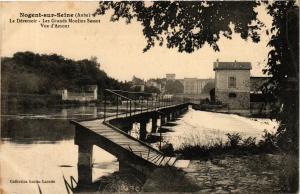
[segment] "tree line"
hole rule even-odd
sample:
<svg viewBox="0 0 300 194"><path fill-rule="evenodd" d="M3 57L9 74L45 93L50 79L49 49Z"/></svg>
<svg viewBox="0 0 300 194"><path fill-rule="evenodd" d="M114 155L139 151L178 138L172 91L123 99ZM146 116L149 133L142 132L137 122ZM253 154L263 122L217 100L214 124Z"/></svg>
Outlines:
<svg viewBox="0 0 300 194"><path fill-rule="evenodd" d="M121 82L107 75L104 71L100 69L100 65L95 57L90 59L76 60L69 59L57 54L39 54L31 52L17 52L11 57L5 57L1 58L1 93L42 94L51 94L62 89L69 89L74 90L89 85L98 85L100 95L102 94L104 89L109 88L129 90L131 85L127 82Z"/></svg>

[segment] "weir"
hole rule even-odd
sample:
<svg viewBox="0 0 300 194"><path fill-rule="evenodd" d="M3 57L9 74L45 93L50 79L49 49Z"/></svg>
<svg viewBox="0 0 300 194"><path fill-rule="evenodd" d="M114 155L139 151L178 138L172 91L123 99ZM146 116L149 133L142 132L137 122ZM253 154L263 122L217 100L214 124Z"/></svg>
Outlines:
<svg viewBox="0 0 300 194"><path fill-rule="evenodd" d="M119 162L120 171L130 168L135 170L145 175L150 175L155 168L161 168L171 166L180 168L184 168L188 166L189 160L179 160L175 157L168 156L157 149L144 142L147 136L146 126L151 119L151 132L155 133L157 129L157 122L159 118L161 122L160 127L168 121L172 120L188 110L189 103L185 102L175 101L169 98L165 99L159 96L155 96L146 93L132 92L133 93L116 90L105 90L104 103L104 114L102 118L82 121L77 121L71 120L70 122L75 125L75 144L79 146L78 153L78 185L92 184L92 169L93 145L98 146L116 157ZM128 134L128 130L132 129L133 123L139 123L139 139L133 137ZM115 106L114 111L107 111L107 105L114 103Z"/></svg>

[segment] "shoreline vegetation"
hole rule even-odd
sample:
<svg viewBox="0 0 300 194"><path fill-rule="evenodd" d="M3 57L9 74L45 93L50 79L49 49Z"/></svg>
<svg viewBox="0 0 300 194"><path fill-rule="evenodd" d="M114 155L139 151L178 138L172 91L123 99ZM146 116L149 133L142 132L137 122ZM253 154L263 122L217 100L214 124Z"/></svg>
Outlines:
<svg viewBox="0 0 300 194"><path fill-rule="evenodd" d="M244 138L238 133L226 134L228 141L224 142L220 141L210 145L201 145L200 141L196 141L195 138L187 139L180 147L175 150L172 145L167 143L163 146L161 151L171 156L175 156L175 155L181 159L191 160L191 162L197 161L201 163L218 163L225 163L225 165L221 164L221 168L225 168L226 173L230 167L227 164L235 160L242 160L247 166L247 168L251 169L251 173L255 173L260 177L262 172L266 172L271 173L273 178L277 181L276 189L281 192L285 192L294 193L298 191L298 183L299 179L298 174L298 157L292 154L287 153L280 149L280 148L277 144L277 133L271 133L265 130L261 140L257 141L255 137L250 137ZM236 176L241 176L238 172ZM240 165L239 161L236 165Z"/></svg>
<svg viewBox="0 0 300 194"><path fill-rule="evenodd" d="M100 63L94 58L75 61L56 54L46 55L35 54L31 52L19 52L10 57L1 58L1 96L2 102L1 107L4 112L8 108L20 107L27 108L56 107L90 105L101 105L101 101L104 88L113 88L117 89L130 90L130 83L126 82L121 82L110 77L106 73L100 69ZM250 169L258 169L269 168L276 171L275 177L279 177L279 182L282 188L281 191L292 192L297 192L298 188L298 155L284 151L279 138L280 133L270 133L265 130L262 140L257 142L255 137L242 138L239 133L227 134L228 142L217 141L210 145L201 145L197 139L190 140L188 139L178 149L174 150L173 146L168 143L162 147L162 151L168 155L177 156L183 159L187 159L195 161L212 161L217 158L227 157L240 158L246 157L250 161L252 157L270 155L280 156L275 159L274 163L278 163L275 167L268 164L252 163ZM58 91L62 89L73 89L94 84L100 86L98 92L99 99L91 102L69 101L63 101ZM166 184L169 188L173 188L172 184ZM172 174L174 169L167 173L167 175ZM176 184L180 184L183 179L180 179ZM272 161L267 161L267 163L272 163Z"/></svg>
<svg viewBox="0 0 300 194"><path fill-rule="evenodd" d="M269 131L265 130L261 140L257 141L255 137L250 137L244 138L238 133L228 133L226 134L228 141L224 142L221 140L217 140L209 145L202 145L201 141L197 141L197 138L193 137L191 139L187 138L185 140L180 147L175 150L173 148L169 149L169 153L171 149L174 155L178 154L184 159L189 159L210 158L216 155L228 154L235 155L241 155L264 154L268 154L279 153L280 150L276 143L276 134L268 132ZM171 147L173 146L169 144Z"/></svg>
<svg viewBox="0 0 300 194"><path fill-rule="evenodd" d="M39 107L50 107L58 105L71 105L75 106L88 104L91 103L100 103L103 97L104 89L111 88L118 90L135 91L135 89L130 81L120 81L109 76L101 69L101 65L97 58L92 56L90 59L75 60L69 59L57 54L40 54L27 51L25 52L17 52L11 57L1 57L1 91L2 105L10 106ZM98 85L98 100L90 102L70 101L62 101L62 90L65 89L72 91L82 91L88 85ZM149 86L145 86L145 92L158 92L157 88Z"/></svg>

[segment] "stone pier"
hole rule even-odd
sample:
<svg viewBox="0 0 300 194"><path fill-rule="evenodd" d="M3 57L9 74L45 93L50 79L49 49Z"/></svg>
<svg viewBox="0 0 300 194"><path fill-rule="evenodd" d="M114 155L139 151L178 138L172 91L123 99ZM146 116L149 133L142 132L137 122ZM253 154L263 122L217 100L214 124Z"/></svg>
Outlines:
<svg viewBox="0 0 300 194"><path fill-rule="evenodd" d="M93 149L93 145L91 144L80 144L82 145L78 145L78 184L83 185L87 185L92 183L92 165Z"/></svg>
<svg viewBox="0 0 300 194"><path fill-rule="evenodd" d="M158 118L154 116L154 117L151 118L152 121L151 130L152 133L155 133L157 129L157 120Z"/></svg>

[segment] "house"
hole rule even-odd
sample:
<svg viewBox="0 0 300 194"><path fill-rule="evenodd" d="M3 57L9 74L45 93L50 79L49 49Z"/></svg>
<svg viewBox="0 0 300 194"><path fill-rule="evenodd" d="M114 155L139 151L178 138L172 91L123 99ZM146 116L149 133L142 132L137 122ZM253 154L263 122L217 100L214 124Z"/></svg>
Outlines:
<svg viewBox="0 0 300 194"><path fill-rule="evenodd" d="M217 60L214 64L213 70L215 71L215 97L216 101L219 101L226 105L228 112L244 114L250 114L250 71L252 67L250 62L236 62L238 61L230 62L220 62Z"/></svg>
<svg viewBox="0 0 300 194"><path fill-rule="evenodd" d="M176 75L177 74L171 73L167 74L166 73L166 78L167 82L169 80L175 81Z"/></svg>
<svg viewBox="0 0 300 194"><path fill-rule="evenodd" d="M145 84L144 80L141 79L137 77L133 76L133 78L131 82L132 84L132 88L136 91L140 92L144 92L145 90Z"/></svg>
<svg viewBox="0 0 300 194"><path fill-rule="evenodd" d="M62 100L67 101L67 100L78 101L90 101L97 100L98 96L98 86L96 85L87 85L79 88L67 89L63 89L62 92Z"/></svg>

